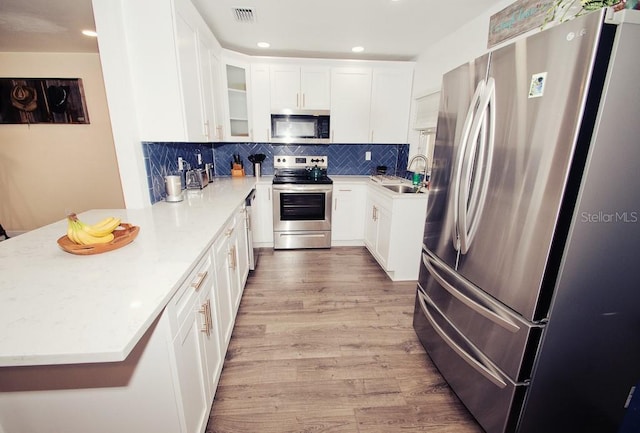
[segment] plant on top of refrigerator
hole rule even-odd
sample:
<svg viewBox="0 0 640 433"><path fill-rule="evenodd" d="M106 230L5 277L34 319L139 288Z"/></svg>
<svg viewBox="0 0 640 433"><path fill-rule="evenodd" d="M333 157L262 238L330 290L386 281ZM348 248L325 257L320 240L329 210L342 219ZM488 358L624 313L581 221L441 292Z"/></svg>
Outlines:
<svg viewBox="0 0 640 433"><path fill-rule="evenodd" d="M597 10L606 7L613 7L616 11L624 9L625 7L626 0L554 0L549 8L544 22L542 27L554 22L563 22L583 15L589 12Z"/></svg>

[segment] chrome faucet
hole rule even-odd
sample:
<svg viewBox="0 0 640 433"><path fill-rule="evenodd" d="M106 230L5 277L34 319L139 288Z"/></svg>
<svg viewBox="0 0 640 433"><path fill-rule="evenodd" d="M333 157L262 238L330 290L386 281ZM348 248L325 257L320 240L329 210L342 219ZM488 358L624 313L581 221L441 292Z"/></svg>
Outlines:
<svg viewBox="0 0 640 433"><path fill-rule="evenodd" d="M411 169L412 165L416 159L422 159L424 162L424 168L422 173L423 177L422 181L419 188L418 188L416 192L420 192L422 188L427 186L427 176L428 164L428 160L425 155L419 154L415 154L410 160L407 166L407 171L412 171Z"/></svg>

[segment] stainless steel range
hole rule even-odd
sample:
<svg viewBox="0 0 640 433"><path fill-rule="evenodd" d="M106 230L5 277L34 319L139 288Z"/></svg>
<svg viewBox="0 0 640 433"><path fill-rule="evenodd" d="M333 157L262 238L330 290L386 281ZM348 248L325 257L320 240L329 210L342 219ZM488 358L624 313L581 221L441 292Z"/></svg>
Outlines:
<svg viewBox="0 0 640 433"><path fill-rule="evenodd" d="M327 175L328 160L327 156L274 156L273 205L274 249L323 248L331 248L331 210L333 182Z"/></svg>

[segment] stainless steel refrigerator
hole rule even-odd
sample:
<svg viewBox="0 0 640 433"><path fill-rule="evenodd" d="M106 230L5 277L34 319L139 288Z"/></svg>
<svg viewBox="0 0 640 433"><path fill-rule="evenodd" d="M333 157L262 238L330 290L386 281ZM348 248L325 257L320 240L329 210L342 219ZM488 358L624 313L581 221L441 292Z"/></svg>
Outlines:
<svg viewBox="0 0 640 433"><path fill-rule="evenodd" d="M551 433L556 432L616 432L634 385L640 380L640 125L640 12L630 11L608 16L604 10L580 17L503 47L447 73L443 78L422 259L413 326L426 351L459 398L487 432Z"/></svg>

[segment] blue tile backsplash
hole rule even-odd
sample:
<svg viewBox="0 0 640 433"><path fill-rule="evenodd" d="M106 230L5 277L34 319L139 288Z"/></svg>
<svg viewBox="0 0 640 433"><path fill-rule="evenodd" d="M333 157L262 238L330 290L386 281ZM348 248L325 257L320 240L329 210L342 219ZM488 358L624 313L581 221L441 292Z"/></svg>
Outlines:
<svg viewBox="0 0 640 433"><path fill-rule="evenodd" d="M244 162L247 176L253 174L252 166L247 157L252 154L265 154L266 158L261 167L263 175L273 175L273 157L283 155L327 155L329 162L328 175L368 175L374 173L378 165L388 166L387 173L405 177L409 150L409 144L338 144L316 145L283 145L267 143L184 143L162 142L142 142L149 190L152 203L162 200L165 196L164 175L178 173L177 158L181 157L193 167L196 167L196 154L201 152L203 164L213 162L216 176L230 176L233 154L239 154ZM365 155L367 151L371 152L371 161L365 161Z"/></svg>

